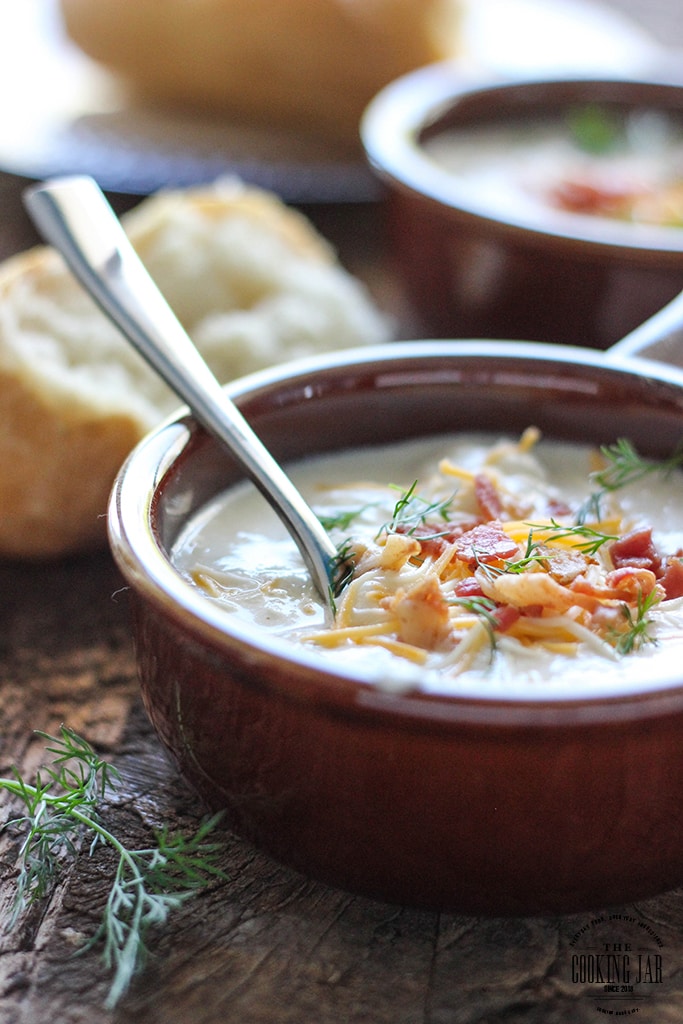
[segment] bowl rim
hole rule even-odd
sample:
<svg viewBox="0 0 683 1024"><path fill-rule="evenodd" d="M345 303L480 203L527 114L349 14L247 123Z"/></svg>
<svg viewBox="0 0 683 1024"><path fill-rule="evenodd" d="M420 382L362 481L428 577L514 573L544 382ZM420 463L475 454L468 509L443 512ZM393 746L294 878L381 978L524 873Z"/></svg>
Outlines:
<svg viewBox="0 0 683 1024"><path fill-rule="evenodd" d="M604 720L606 707L611 721L655 717L683 710L683 677L672 668L668 676L662 671L656 685L609 687L590 695L545 694L541 697L519 694L504 698L470 691L455 694L393 689L363 680L355 670L320 661L316 654L269 635L260 636L239 621L228 624L226 614L176 570L157 537L153 522L156 502L162 482L198 431L202 430L186 408L180 408L138 442L119 471L110 495L107 522L111 553L129 587L142 600L213 649L227 653L235 643L248 649L253 659L273 657L300 670L305 678L298 699L310 699L313 690L319 704L371 714L390 714L398 720L439 723L516 725L585 725ZM391 369L392 361L415 358L475 356L487 359L538 360L600 368L668 383L683 391L683 369L633 358L612 358L605 352L538 342L444 339L390 343L311 356L244 376L224 387L236 404L259 391L323 370L375 364ZM297 685L288 680L287 688L295 698Z"/></svg>
<svg viewBox="0 0 683 1024"><path fill-rule="evenodd" d="M618 252L636 258L680 260L683 249L683 228L628 224L594 216L548 211L538 218L507 212L492 211L466 187L460 187L455 177L427 155L419 143L422 136L467 97L499 93L512 96L559 89L574 89L586 92L603 89L643 89L679 97L683 116L683 84L665 79L590 75L582 76L505 77L482 80L463 73L450 61L428 65L399 77L383 88L368 104L360 121L360 137L369 165L385 185L427 200L446 217L469 221L484 221L498 229L531 239L559 241L571 248L582 248L593 255Z"/></svg>

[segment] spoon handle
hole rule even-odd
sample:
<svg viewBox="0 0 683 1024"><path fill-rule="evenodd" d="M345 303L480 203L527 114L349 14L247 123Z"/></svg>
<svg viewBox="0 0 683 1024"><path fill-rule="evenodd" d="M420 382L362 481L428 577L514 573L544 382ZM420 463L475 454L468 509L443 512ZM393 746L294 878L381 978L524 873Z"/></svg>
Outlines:
<svg viewBox="0 0 683 1024"><path fill-rule="evenodd" d="M324 600L329 605L339 561L337 551L317 517L221 387L143 265L100 188L91 177L78 176L55 179L26 189L24 199L28 212L46 240L60 251L71 271L94 300L207 429L227 446L281 518L298 546Z"/></svg>
<svg viewBox="0 0 683 1024"><path fill-rule="evenodd" d="M683 292L680 292L666 305L612 346L606 353L607 359L619 361L624 358L636 357L664 362L680 367L682 363L683 333Z"/></svg>

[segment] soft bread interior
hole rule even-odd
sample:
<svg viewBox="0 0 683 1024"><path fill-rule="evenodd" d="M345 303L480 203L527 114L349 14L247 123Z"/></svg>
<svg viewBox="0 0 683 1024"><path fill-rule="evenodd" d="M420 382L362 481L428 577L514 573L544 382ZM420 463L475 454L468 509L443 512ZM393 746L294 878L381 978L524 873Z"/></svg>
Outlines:
<svg viewBox="0 0 683 1024"><path fill-rule="evenodd" d="M0 556L26 558L56 556L101 545L105 539L104 513L115 474L134 444L180 402L96 307L66 269L59 255L48 247L38 247L0 264L0 401L3 411L3 430L0 436ZM274 196L230 181L212 188L165 193L147 199L123 219L127 232L166 297L221 382L298 356L388 340L391 328L361 284L341 267L329 245L303 216L280 203Z"/></svg>

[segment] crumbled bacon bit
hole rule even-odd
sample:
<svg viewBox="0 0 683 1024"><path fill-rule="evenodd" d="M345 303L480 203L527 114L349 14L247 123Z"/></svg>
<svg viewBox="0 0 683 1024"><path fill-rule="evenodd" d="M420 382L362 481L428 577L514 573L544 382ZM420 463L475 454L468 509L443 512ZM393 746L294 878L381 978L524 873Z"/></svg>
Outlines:
<svg viewBox="0 0 683 1024"><path fill-rule="evenodd" d="M505 632L520 618L521 614L520 610L510 605L506 605L497 607L492 614L496 624L496 629L500 632Z"/></svg>
<svg viewBox="0 0 683 1024"><path fill-rule="evenodd" d="M567 178L555 186L549 194L549 200L555 207L569 212L616 216L623 215L633 201L641 195L642 190L633 183L609 183Z"/></svg>
<svg viewBox="0 0 683 1024"><path fill-rule="evenodd" d="M473 567L479 563L488 564L512 558L518 554L518 545L505 532L500 524L494 521L476 526L464 534L456 543L456 557Z"/></svg>
<svg viewBox="0 0 683 1024"><path fill-rule="evenodd" d="M455 523L446 522L442 525L422 524L409 529L409 533L411 537L419 541L422 555L437 558L460 537L469 531L478 524L479 520L471 520ZM400 534L408 534L408 529L399 524L396 532Z"/></svg>
<svg viewBox="0 0 683 1024"><path fill-rule="evenodd" d="M611 544L609 551L615 570L626 566L647 569L658 575L661 570L661 558L653 543L651 527L642 527L628 533Z"/></svg>
<svg viewBox="0 0 683 1024"><path fill-rule="evenodd" d="M483 597L484 594L479 581L475 576L470 576L458 581L454 588L454 592L457 597L462 597L466 598L473 597Z"/></svg>
<svg viewBox="0 0 683 1024"><path fill-rule="evenodd" d="M679 557L670 557L666 562L660 583L665 593L666 600L683 597L683 560Z"/></svg>
<svg viewBox="0 0 683 1024"><path fill-rule="evenodd" d="M494 482L488 473L479 473L475 475L474 484L474 490L475 496L484 517L488 521L500 519L503 513L503 504Z"/></svg>
<svg viewBox="0 0 683 1024"><path fill-rule="evenodd" d="M547 506L547 511L550 518L558 518L570 515L572 510L570 505L566 502L557 498L549 498Z"/></svg>

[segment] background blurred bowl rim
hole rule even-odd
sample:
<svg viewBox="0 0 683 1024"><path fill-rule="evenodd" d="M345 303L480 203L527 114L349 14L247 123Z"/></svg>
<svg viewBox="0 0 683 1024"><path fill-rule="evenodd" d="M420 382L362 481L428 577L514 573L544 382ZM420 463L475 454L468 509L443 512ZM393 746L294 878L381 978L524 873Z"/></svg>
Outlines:
<svg viewBox="0 0 683 1024"><path fill-rule="evenodd" d="M391 82L376 95L365 110L360 123L360 136L369 164L383 183L421 197L441 208L444 215L455 220L485 221L495 230L590 250L592 257L599 251L655 260L666 258L678 263L683 257L683 228L634 225L588 215L558 215L557 223L537 223L528 217L492 212L485 202L477 202L466 189L460 188L453 176L425 154L419 143L422 133L446 114L457 102L470 96L561 88L584 90L604 87L657 91L678 97L683 116L683 85L667 80L592 75L493 79L480 80L465 76L450 61L424 66Z"/></svg>
<svg viewBox="0 0 683 1024"><path fill-rule="evenodd" d="M123 464L112 489L108 511L108 529L111 552L125 580L139 598L194 636L195 640L229 656L235 644L247 649L256 661L274 657L303 674L308 697L315 677L316 700L330 707L344 707L348 712L350 700L358 713L388 714L400 720L449 724L488 724L583 725L595 721L654 717L683 709L683 679L677 671L660 675L657 684L624 690L609 688L593 696L488 697L480 692L449 694L394 690L363 680L356 671L323 662L312 652L292 646L274 636L260 634L239 622L227 623L226 613L175 570L155 534L152 521L164 479L200 428L186 410L180 409L142 439ZM383 366L397 359L468 356L546 361L601 368L642 377L644 364L637 359L609 359L609 353L547 343L484 339L466 340L435 339L379 345L313 356L253 373L225 386L234 401L322 369L340 369L377 363ZM668 365L646 363L649 377L683 390L683 370ZM287 683L293 697L296 685Z"/></svg>

